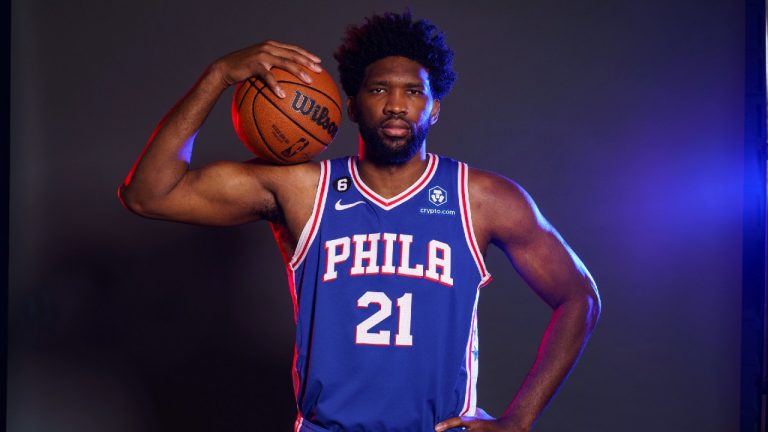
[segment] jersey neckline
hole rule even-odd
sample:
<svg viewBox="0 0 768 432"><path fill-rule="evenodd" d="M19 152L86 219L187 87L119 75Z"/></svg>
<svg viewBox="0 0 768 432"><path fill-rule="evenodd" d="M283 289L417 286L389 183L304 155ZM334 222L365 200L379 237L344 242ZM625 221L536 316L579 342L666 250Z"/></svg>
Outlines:
<svg viewBox="0 0 768 432"><path fill-rule="evenodd" d="M354 185L363 196L385 210L390 210L405 202L424 188L429 183L436 172L439 160L438 156L428 152L427 166L419 178L402 192L394 197L389 198L385 198L378 194L364 183L358 171L357 164L358 156L348 157L348 166Z"/></svg>

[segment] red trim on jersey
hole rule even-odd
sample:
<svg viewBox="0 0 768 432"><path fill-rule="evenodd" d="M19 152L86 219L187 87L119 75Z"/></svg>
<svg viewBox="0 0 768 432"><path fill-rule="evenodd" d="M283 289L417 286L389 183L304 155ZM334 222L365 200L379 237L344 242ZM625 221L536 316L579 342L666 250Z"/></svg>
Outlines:
<svg viewBox="0 0 768 432"><path fill-rule="evenodd" d="M294 322L298 326L298 302L295 281L295 272L291 267L287 267L289 285L291 298L293 306ZM298 347L296 343L294 343L294 350L292 364L292 381L296 403L298 404L298 394L300 386L300 379L297 367L298 355ZM297 426L296 430L297 432L300 425L301 414L299 412L299 416L297 419Z"/></svg>
<svg viewBox="0 0 768 432"><path fill-rule="evenodd" d="M293 306L293 310L294 322L297 323L298 311L298 304L296 287L295 282L295 273L293 269L287 265L286 270L288 274L289 289L292 301Z"/></svg>
<svg viewBox="0 0 768 432"><path fill-rule="evenodd" d="M299 432L303 422L303 418L298 407L299 401L299 391L301 383L298 368L297 370L298 352L298 347L296 343L294 343L294 351L293 355L291 375L294 393L294 399L297 405L297 418L294 424L294 431ZM289 267L287 269L290 288L290 292L292 300L294 312L294 320L295 324L298 324L297 320L298 312L298 302L295 287L295 271Z"/></svg>
<svg viewBox="0 0 768 432"><path fill-rule="evenodd" d="M300 385L301 384L299 374L297 368L298 353L298 349L296 345L294 345L294 354L292 364L292 378L294 389L294 398L298 405L298 397Z"/></svg>
<svg viewBox="0 0 768 432"><path fill-rule="evenodd" d="M303 423L303 418L300 412L298 413L297 414L297 418L294 425L294 432L299 432Z"/></svg>
<svg viewBox="0 0 768 432"><path fill-rule="evenodd" d="M427 154L428 157L427 166L419 179L412 185L404 191L397 195L391 198L385 198L380 196L366 185L364 183L359 175L357 168L356 157L350 157L348 163L353 182L361 194L385 210L389 210L406 201L426 186L434 175L438 164L439 157L432 154Z"/></svg>
<svg viewBox="0 0 768 432"><path fill-rule="evenodd" d="M480 274L481 278L480 287L484 286L490 281L491 277L487 270L482 256L479 251L472 224L470 204L469 200L467 167L465 163L459 163L459 180L460 202L460 208L463 226L467 242Z"/></svg>
<svg viewBox="0 0 768 432"><path fill-rule="evenodd" d="M294 318L294 322L297 323L299 309L296 287L295 274L295 270L305 257L307 253L309 246L313 241L318 229L321 220L326 199L330 174L330 164L328 160L320 162L320 174L312 213L309 219L305 225L298 242L296 250L293 257L286 267L288 275L289 287L293 306ZM292 364L292 378L294 390L294 396L298 407L299 390L301 385L299 373L297 367L298 355L298 346L294 343L294 352ZM300 430L303 423L303 418L299 410L294 427L296 432Z"/></svg>
<svg viewBox="0 0 768 432"><path fill-rule="evenodd" d="M297 246L300 250L289 263L294 270L304 258L311 243L316 233L323 211L327 195L328 181L330 173L330 165L329 161L325 160L321 162L321 169L320 178L318 186L318 191L315 200L315 204L313 211L307 224L310 228L308 232L303 232Z"/></svg>

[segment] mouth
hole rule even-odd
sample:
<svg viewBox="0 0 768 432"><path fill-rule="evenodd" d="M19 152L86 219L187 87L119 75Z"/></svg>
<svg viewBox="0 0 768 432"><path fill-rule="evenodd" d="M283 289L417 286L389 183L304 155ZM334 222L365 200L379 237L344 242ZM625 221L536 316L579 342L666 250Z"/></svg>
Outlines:
<svg viewBox="0 0 768 432"><path fill-rule="evenodd" d="M410 132L411 128L409 123L403 120L396 119L392 119L384 122L381 127L381 130L384 135L391 138L403 138L407 136Z"/></svg>

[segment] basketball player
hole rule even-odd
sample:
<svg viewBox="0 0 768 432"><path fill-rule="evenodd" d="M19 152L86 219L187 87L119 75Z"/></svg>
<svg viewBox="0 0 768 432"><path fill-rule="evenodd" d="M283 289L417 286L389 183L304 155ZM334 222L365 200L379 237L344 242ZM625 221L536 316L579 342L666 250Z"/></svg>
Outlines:
<svg viewBox="0 0 768 432"><path fill-rule="evenodd" d="M251 76L261 77L280 98L286 96L269 70L275 66L289 71L309 84L313 77L298 66L320 71L320 58L298 47L270 40L217 59L161 122L118 192L127 208L143 216L206 225L235 225L263 219L270 222L287 265L296 323L296 348L292 374L298 409L295 431L528 431L571 370L598 318L601 303L589 272L519 186L508 179L426 151L428 129L438 121L442 100L453 84L452 51L446 47L441 33L426 20L415 21L406 13L370 17L363 26L350 28L336 54L350 119L360 126L359 154L355 157L280 167L259 162L217 162L193 171L188 168L195 136L225 88ZM493 418L476 406L477 352L477 301L480 288L491 280L482 258L491 243L502 250L532 289L554 310L534 363L511 404L499 418Z"/></svg>

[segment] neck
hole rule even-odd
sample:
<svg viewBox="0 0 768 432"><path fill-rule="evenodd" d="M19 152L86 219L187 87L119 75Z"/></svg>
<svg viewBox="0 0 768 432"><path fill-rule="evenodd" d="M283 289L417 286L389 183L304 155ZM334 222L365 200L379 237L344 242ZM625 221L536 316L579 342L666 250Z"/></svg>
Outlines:
<svg viewBox="0 0 768 432"><path fill-rule="evenodd" d="M383 165L374 163L365 157L365 145L361 137L360 139L358 161L358 170L363 181L368 187L384 198L390 198L395 196L402 192L414 183L423 173L426 168L426 141L412 158L404 163Z"/></svg>

